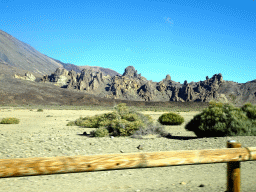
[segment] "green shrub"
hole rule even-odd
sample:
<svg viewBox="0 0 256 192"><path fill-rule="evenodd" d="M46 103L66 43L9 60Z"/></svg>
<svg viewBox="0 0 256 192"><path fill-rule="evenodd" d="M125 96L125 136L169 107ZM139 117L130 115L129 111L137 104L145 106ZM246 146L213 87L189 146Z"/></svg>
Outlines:
<svg viewBox="0 0 256 192"><path fill-rule="evenodd" d="M107 119L104 119L98 122L98 127L108 127L111 123L111 121Z"/></svg>
<svg viewBox="0 0 256 192"><path fill-rule="evenodd" d="M244 104L241 108L244 112L246 112L247 117L251 119L256 119L256 106L251 104L252 103L248 103Z"/></svg>
<svg viewBox="0 0 256 192"><path fill-rule="evenodd" d="M95 137L102 137L109 136L109 133L107 129L105 128L100 128L96 130L91 132L91 135Z"/></svg>
<svg viewBox="0 0 256 192"><path fill-rule="evenodd" d="M178 114L174 113L170 112L172 113L167 113L163 114L159 117L158 122L162 124L163 125L180 125L184 122L184 118Z"/></svg>
<svg viewBox="0 0 256 192"><path fill-rule="evenodd" d="M189 131L193 131L198 137L216 137L231 136L235 136L256 135L256 131L255 127L256 123L251 120L241 108L237 108L230 104L224 104L220 103L210 102L209 107L203 110L203 112L195 116L184 128Z"/></svg>
<svg viewBox="0 0 256 192"><path fill-rule="evenodd" d="M71 121L67 123L67 126L76 126L76 123L73 121Z"/></svg>
<svg viewBox="0 0 256 192"><path fill-rule="evenodd" d="M110 113L106 113L102 115L103 118L111 121L115 119L121 119L120 113L119 115L117 112L112 112Z"/></svg>
<svg viewBox="0 0 256 192"><path fill-rule="evenodd" d="M91 117L85 120L80 120L76 122L77 125L82 127L93 128L97 128L99 127L98 123L99 121L98 116L94 116L96 117Z"/></svg>
<svg viewBox="0 0 256 192"><path fill-rule="evenodd" d="M217 102L213 100L214 101L210 101L209 103L209 107L207 108L219 107L217 108L222 108L224 104L220 102Z"/></svg>
<svg viewBox="0 0 256 192"><path fill-rule="evenodd" d="M43 109L38 109L37 112L43 112Z"/></svg>
<svg viewBox="0 0 256 192"><path fill-rule="evenodd" d="M110 113L108 113L100 115L96 115L92 117L86 117L84 118L80 117L80 119L76 120L76 125L83 127L94 128L105 127L109 126L112 120L117 119L121 119L120 115L118 113L114 112Z"/></svg>
<svg viewBox="0 0 256 192"><path fill-rule="evenodd" d="M3 118L0 123L1 124L19 124L20 120L16 118Z"/></svg>
<svg viewBox="0 0 256 192"><path fill-rule="evenodd" d="M122 120L113 120L108 128L110 134L114 136L129 136L131 135L142 126L142 122L138 120L136 121L128 121L124 119L120 119Z"/></svg>
<svg viewBox="0 0 256 192"><path fill-rule="evenodd" d="M80 118L74 121L74 122L77 126L81 126L81 124L83 121L84 119L85 121L85 118L79 117Z"/></svg>
<svg viewBox="0 0 256 192"><path fill-rule="evenodd" d="M144 115L140 113L134 112L129 111L129 110L124 103L122 103L114 107L114 112L102 114L103 115L96 115L92 117L87 117L83 118L81 117L74 122L75 123L70 122L66 125L70 126L74 125L74 124L78 126L92 128L97 128L101 127L107 129L103 131L109 130L108 131L109 136L110 135L117 136L128 136L132 135L135 131L142 127L144 127L152 123L154 123L153 122L152 118L148 115ZM102 129L99 133L99 135L106 135L107 137L107 134L102 134ZM92 132L92 134L96 134L96 130L95 132Z"/></svg>
<svg viewBox="0 0 256 192"><path fill-rule="evenodd" d="M133 113L129 113L122 115L121 118L131 122L139 120L139 118L137 114Z"/></svg>
<svg viewBox="0 0 256 192"><path fill-rule="evenodd" d="M131 136L134 132L140 128L146 127L148 125L153 122L151 117L149 115L145 115L138 113L128 113L121 116L121 119L115 119L109 124L107 128L109 131L110 135L117 136Z"/></svg>
<svg viewBox="0 0 256 192"><path fill-rule="evenodd" d="M123 115L129 113L129 110L127 106L126 107L126 103L121 103L117 105L114 107L114 109L118 114L122 116Z"/></svg>

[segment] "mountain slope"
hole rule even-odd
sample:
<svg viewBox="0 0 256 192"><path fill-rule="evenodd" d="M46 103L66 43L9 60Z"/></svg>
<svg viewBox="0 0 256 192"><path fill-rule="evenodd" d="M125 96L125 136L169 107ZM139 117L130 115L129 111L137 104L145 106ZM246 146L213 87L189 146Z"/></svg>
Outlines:
<svg viewBox="0 0 256 192"><path fill-rule="evenodd" d="M71 70L75 71L75 72L79 73L84 69L91 69L96 72L102 72L104 76L108 75L113 76L120 75L122 75L113 70L108 68L99 67L95 66L79 66L72 64L68 63L64 63L58 60L54 59L57 62L63 65L63 69L64 67L65 69L70 71Z"/></svg>
<svg viewBox="0 0 256 192"><path fill-rule="evenodd" d="M121 75L113 70L105 68L98 67L84 66L77 66L73 64L66 64L58 60L49 57L41 53L29 45L15 38L9 34L1 30L0 31L0 65L9 66L13 72L24 75L24 71L28 71L32 73L37 76L41 76L44 75L49 74L54 71L58 68L64 68L68 70L73 70L80 73L83 68L91 68L95 71L100 71L104 73L104 75L111 75L109 76Z"/></svg>
<svg viewBox="0 0 256 192"><path fill-rule="evenodd" d="M43 54L39 52L29 45L23 42L22 42L1 30L0 31L0 63L4 63L10 66L15 67L19 69L29 71L33 73L43 75L43 74L47 74L53 71L57 68L62 66L61 64L57 62Z"/></svg>

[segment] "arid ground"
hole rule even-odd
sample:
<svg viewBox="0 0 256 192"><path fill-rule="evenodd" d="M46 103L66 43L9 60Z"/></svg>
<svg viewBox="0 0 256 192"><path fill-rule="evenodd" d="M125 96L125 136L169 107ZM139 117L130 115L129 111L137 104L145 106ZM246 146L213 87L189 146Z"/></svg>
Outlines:
<svg viewBox="0 0 256 192"><path fill-rule="evenodd" d="M185 124L198 112L194 111L186 112L179 112L185 119L185 123L179 126L166 126L166 130L173 136L168 138L161 137L161 138L154 137L141 139L136 139L128 137L100 138L94 138L83 135L83 132L90 132L93 128L82 128L75 126L66 126L68 121L72 121L82 116L93 115L108 112L103 110L69 110L43 109L43 112L37 112L37 109L18 108L8 107L0 107L0 119L7 117L15 117L20 119L20 123L15 125L10 125L0 124L0 159L39 157L67 156L121 153L150 152L178 150L186 150L226 148L226 142L232 139L242 143L242 146L252 147L256 147L256 137L252 136L242 137L202 138L197 138L193 132L189 132L184 129ZM91 172L62 174L6 178L0 178L0 191L7 192L15 191L38 192L51 192L110 191L125 191L129 192L136 191L155 191L159 192L166 191L213 191L218 192L226 190L226 163L220 163L218 164L210 164L178 166L155 168L134 169ZM255 178L256 165L255 161L241 162L241 181L242 191L251 192L256 190L256 176ZM146 111L142 113L151 115L156 120L163 112L158 112ZM143 146L142 151L137 148L139 145Z"/></svg>

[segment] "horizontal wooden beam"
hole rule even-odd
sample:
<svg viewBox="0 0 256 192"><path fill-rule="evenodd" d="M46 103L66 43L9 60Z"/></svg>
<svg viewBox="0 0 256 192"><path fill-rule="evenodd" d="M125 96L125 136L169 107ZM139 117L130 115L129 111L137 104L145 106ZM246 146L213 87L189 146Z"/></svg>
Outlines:
<svg viewBox="0 0 256 192"><path fill-rule="evenodd" d="M160 167L178 165L198 164L215 163L221 163L233 161L243 161L256 160L256 147L250 147L248 148L233 148L197 150L176 151L158 152L135 153L127 154L112 154L100 155L84 156L50 157L28 158L6 159L0 159L0 177L13 177L18 176L41 175L62 173L83 172L97 171L119 169L137 168L156 167Z"/></svg>

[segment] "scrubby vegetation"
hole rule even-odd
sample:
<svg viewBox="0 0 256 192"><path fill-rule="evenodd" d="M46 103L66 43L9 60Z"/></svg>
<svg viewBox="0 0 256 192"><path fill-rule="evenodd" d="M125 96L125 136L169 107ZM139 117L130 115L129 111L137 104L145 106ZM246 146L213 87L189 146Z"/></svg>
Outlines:
<svg viewBox="0 0 256 192"><path fill-rule="evenodd" d="M164 126L159 123L155 123L157 124L151 124L146 127L142 128L140 128L136 131L133 133L131 137L134 138L142 138L142 136L149 135L158 135L160 137L166 137L170 134L165 130Z"/></svg>
<svg viewBox="0 0 256 192"><path fill-rule="evenodd" d="M76 126L76 123L73 121L71 121L67 123L67 126Z"/></svg>
<svg viewBox="0 0 256 192"><path fill-rule="evenodd" d="M108 129L104 128L100 128L95 131L93 131L91 132L92 136L97 137L102 137L109 136L109 132Z"/></svg>
<svg viewBox="0 0 256 192"><path fill-rule="evenodd" d="M203 112L195 116L184 128L189 131L193 131L198 137L213 137L234 136L256 136L256 107L249 103L246 104L240 108L234 106L230 104L216 103L218 102L211 101L208 108L204 109Z"/></svg>
<svg viewBox="0 0 256 192"><path fill-rule="evenodd" d="M160 116L158 120L158 122L162 124L163 125L180 125L184 122L184 118L178 114L174 113L170 112L172 113L166 113Z"/></svg>
<svg viewBox="0 0 256 192"><path fill-rule="evenodd" d="M1 124L19 124L20 120L16 118L3 118L0 123Z"/></svg>
<svg viewBox="0 0 256 192"><path fill-rule="evenodd" d="M43 112L43 109L38 109L37 112Z"/></svg>
<svg viewBox="0 0 256 192"><path fill-rule="evenodd" d="M75 125L83 127L92 128L100 128L95 131L91 132L92 135L98 137L109 136L107 135L114 136L131 136L136 131L140 129L144 129L151 124L153 124L153 122L152 118L148 115L144 115L133 110L129 110L125 103L122 103L114 107L114 111L110 113L106 113L101 115L97 115L90 117L81 117L73 122L70 122L66 125L70 126Z"/></svg>
<svg viewBox="0 0 256 192"><path fill-rule="evenodd" d="M254 119L255 121L256 117L256 104L254 107L251 103L247 103L245 104L240 108L245 112L246 112L247 117L251 119Z"/></svg>

